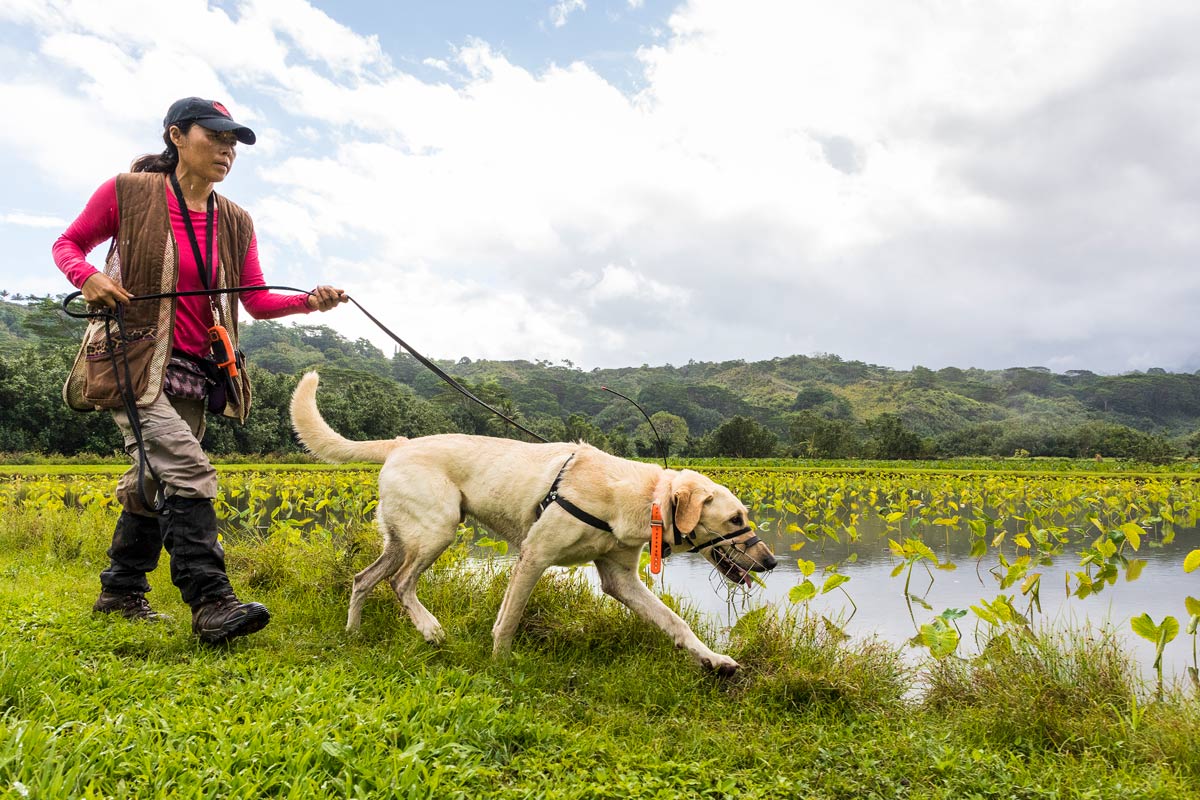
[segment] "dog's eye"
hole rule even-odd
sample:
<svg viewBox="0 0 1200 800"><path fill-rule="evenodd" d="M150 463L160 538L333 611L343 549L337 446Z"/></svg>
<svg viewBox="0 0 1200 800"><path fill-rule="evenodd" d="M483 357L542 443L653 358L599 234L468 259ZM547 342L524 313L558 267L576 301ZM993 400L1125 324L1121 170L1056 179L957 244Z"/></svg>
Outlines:
<svg viewBox="0 0 1200 800"><path fill-rule="evenodd" d="M741 513L738 513L731 517L729 521L732 525L739 526L743 525L743 517Z"/></svg>

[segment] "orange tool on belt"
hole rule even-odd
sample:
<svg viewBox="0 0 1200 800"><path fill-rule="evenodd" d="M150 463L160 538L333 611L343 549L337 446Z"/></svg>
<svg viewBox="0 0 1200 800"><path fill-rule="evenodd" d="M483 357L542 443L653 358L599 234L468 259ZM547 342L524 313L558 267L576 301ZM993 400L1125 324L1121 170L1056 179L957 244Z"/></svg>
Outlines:
<svg viewBox="0 0 1200 800"><path fill-rule="evenodd" d="M654 502L651 509L650 567L651 574L658 575L662 569L662 554L664 527L660 503Z"/></svg>
<svg viewBox="0 0 1200 800"><path fill-rule="evenodd" d="M212 326L208 331L214 359L221 370L225 371L229 378L236 378L238 374L236 359L236 352L233 347L231 339L227 330L224 326L218 324Z"/></svg>

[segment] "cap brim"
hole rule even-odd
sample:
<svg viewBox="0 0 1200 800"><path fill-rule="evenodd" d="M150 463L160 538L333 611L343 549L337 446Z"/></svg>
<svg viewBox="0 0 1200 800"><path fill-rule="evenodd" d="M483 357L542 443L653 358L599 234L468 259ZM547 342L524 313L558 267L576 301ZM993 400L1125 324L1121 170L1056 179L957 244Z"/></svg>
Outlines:
<svg viewBox="0 0 1200 800"><path fill-rule="evenodd" d="M252 130L232 120L222 117L209 117L207 118L196 118L194 121L206 128L217 131L233 131L239 142L249 145L255 144L256 136Z"/></svg>

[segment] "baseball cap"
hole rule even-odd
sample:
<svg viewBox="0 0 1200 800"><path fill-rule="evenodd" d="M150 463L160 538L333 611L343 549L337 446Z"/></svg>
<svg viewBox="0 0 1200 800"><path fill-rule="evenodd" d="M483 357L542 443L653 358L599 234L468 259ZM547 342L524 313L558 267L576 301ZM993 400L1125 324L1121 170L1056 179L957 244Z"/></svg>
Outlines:
<svg viewBox="0 0 1200 800"><path fill-rule="evenodd" d="M233 131L239 142L249 145L255 144L256 136L251 129L234 121L227 108L219 102L195 97L188 97L176 101L170 107L164 120L164 129L189 121L193 121L211 130L222 131Z"/></svg>

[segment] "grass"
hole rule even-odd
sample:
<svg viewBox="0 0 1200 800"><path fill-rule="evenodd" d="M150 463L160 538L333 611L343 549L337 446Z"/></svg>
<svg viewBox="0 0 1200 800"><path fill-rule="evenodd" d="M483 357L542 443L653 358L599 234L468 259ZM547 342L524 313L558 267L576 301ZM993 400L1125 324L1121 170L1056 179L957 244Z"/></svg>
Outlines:
<svg viewBox="0 0 1200 800"><path fill-rule="evenodd" d="M567 571L539 584L520 629L513 659L497 663L490 658L490 630L506 580L499 567L469 570L452 555L423 578L421 597L448 629L445 645L426 646L383 588L370 598L359 633L343 632L349 576L371 560L379 547L371 529L337 531L328 541L227 531L230 573L242 596L267 603L274 616L269 628L227 648L206 648L190 638L188 613L169 582L165 561L152 577L154 605L174 618L166 624L133 623L89 614L115 513L90 509L7 513L0 522L0 793L37 798L83 797L714 798L1183 798L1200 796L1200 704L1177 689L1162 703L1151 702L1123 651L1109 638L1065 635L1003 640L975 661L948 660L916 670L885 644L846 641L819 620L765 610L749 613L726 632L683 610L702 638L719 643L744 666L736 678L722 681L700 672L659 633Z"/></svg>

